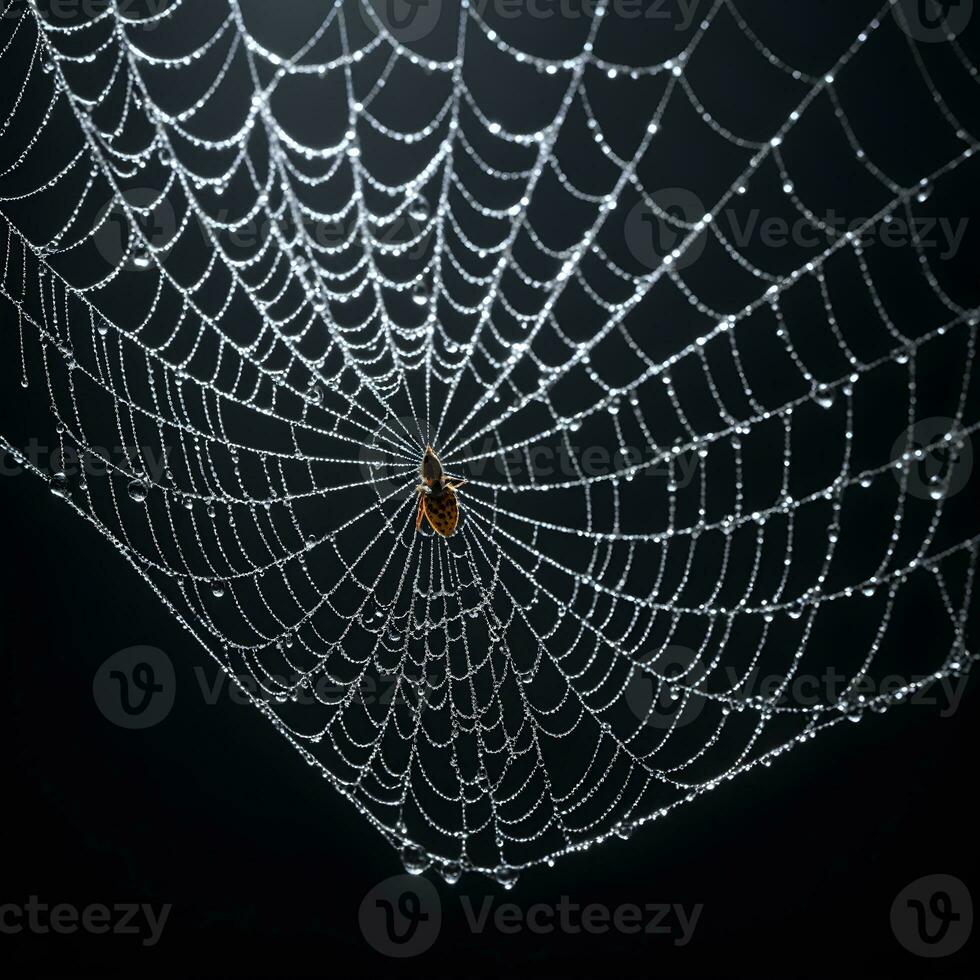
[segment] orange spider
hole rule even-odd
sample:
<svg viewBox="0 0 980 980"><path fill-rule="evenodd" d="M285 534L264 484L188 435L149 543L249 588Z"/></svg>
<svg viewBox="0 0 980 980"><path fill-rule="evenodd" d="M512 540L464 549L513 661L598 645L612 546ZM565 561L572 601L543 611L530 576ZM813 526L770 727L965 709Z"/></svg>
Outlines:
<svg viewBox="0 0 980 980"><path fill-rule="evenodd" d="M431 446L427 446L420 466L422 481L415 490L419 495L419 504L415 531L419 530L424 516L434 531L444 537L452 536L457 526L459 512L456 490L464 484L465 480L448 476L444 473L442 465Z"/></svg>

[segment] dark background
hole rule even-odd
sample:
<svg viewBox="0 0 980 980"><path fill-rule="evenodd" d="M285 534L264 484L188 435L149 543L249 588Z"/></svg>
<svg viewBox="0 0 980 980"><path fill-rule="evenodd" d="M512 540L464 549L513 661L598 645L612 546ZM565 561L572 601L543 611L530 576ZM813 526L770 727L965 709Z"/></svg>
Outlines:
<svg viewBox="0 0 980 980"><path fill-rule="evenodd" d="M2 601L6 657L0 694L5 746L3 834L7 850L0 901L24 903L31 894L50 904L141 902L174 906L158 946L144 949L138 936L0 935L0 955L13 975L32 976L549 976L553 975L822 976L833 970L869 975L966 976L976 973L976 939L951 957L927 962L902 949L888 923L893 899L906 884L926 874L951 873L976 889L977 847L972 803L978 718L974 677L956 714L943 720L937 707L907 706L857 725L839 725L767 770L757 768L730 785L619 842L526 873L510 893L468 876L453 889L437 881L443 912L442 933L431 951L404 962L381 957L363 940L357 921L361 898L379 882L401 871L396 856L254 713L222 697L212 706L202 697L194 667L215 678L202 653L100 535L78 519L34 477L0 478L0 503L6 516L8 569ZM704 903L691 944L676 948L668 936L471 933L460 906L460 894L530 905L566 896L581 904ZM102 717L91 694L93 673L110 653L144 643L164 650L177 667L177 704L164 722L145 731L123 731ZM789 60L819 72L874 12L875 4L783 4L744 5L773 47ZM885 49L849 68L848 85L872 94L888 87L891 105L910 105L922 86ZM906 176L921 172L935 144L897 127L883 127L872 146ZM746 74L720 63L714 80L743 111L749 129L765 131L766 106ZM937 624L909 610L902 620L907 669L933 661ZM10 369L0 390L1 432L30 428ZM937 207L955 215L975 215L975 187L960 176ZM966 292L976 279L975 230L967 248L944 272ZM948 360L919 377L924 398L962 373L951 346ZM825 148L815 132L793 162L805 169ZM13 331L4 307L5 358L13 366ZM692 181L715 165L708 154L691 163ZM626 104L618 112L646 117L648 106Z"/></svg>

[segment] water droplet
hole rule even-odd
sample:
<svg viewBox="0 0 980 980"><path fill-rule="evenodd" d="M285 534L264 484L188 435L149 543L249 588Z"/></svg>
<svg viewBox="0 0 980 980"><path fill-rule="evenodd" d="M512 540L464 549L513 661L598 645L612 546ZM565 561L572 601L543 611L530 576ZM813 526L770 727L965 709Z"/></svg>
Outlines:
<svg viewBox="0 0 980 980"><path fill-rule="evenodd" d="M216 598L220 598L224 596L225 592L225 588L223 583L219 582L212 583L212 595Z"/></svg>
<svg viewBox="0 0 980 980"><path fill-rule="evenodd" d="M69 490L67 474L60 470L53 473L50 480L50 491L55 495L63 498L67 498Z"/></svg>
<svg viewBox="0 0 980 980"><path fill-rule="evenodd" d="M835 394L833 390L824 385L819 385L814 391L813 398L818 406L824 409L829 409L834 404Z"/></svg>
<svg viewBox="0 0 980 980"><path fill-rule="evenodd" d="M429 293L426 285L423 281L415 284L412 290L412 299L415 304L419 306L425 306L429 301Z"/></svg>
<svg viewBox="0 0 980 980"><path fill-rule="evenodd" d="M148 493L147 485L142 481L137 479L130 482L128 486L128 494L131 499L140 504L146 500Z"/></svg>
<svg viewBox="0 0 980 980"><path fill-rule="evenodd" d="M929 482L929 495L932 500L939 501L946 495L947 487L945 480L938 474L932 477Z"/></svg>
<svg viewBox="0 0 980 980"><path fill-rule="evenodd" d="M429 862L426 852L416 845L407 844L402 848L401 855L406 872L413 875L420 875L425 871L428 866Z"/></svg>
<svg viewBox="0 0 980 980"><path fill-rule="evenodd" d="M151 267L152 262L152 258L149 252L145 247L138 246L133 249L130 259L130 267L139 271L144 271Z"/></svg>
<svg viewBox="0 0 980 980"><path fill-rule="evenodd" d="M919 185L916 195L916 200L920 203L924 203L931 197L933 190L933 185L927 180L923 180Z"/></svg>
<svg viewBox="0 0 980 980"><path fill-rule="evenodd" d="M506 864L501 864L495 869L494 876L495 880L506 890L511 890L517 883L519 876L518 870Z"/></svg>
<svg viewBox="0 0 980 980"><path fill-rule="evenodd" d="M442 864L439 868L440 874L447 883L454 886L460 879L462 872L462 865L458 862L455 861Z"/></svg>
<svg viewBox="0 0 980 980"><path fill-rule="evenodd" d="M427 221L430 215L430 209L429 204L424 196L418 195L413 200L409 206L408 213L410 218L417 222L423 222Z"/></svg>

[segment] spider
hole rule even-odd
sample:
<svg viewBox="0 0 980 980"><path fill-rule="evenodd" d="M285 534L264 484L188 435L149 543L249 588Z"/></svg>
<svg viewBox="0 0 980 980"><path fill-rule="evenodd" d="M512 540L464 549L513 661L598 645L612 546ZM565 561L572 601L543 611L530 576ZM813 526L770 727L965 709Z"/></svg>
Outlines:
<svg viewBox="0 0 980 980"><path fill-rule="evenodd" d="M458 504L456 490L464 484L466 480L449 476L444 473L441 462L431 446L426 447L420 467L421 483L415 488L419 496L419 503L415 531L419 530L424 516L434 531L444 537L449 537L454 533L458 520Z"/></svg>

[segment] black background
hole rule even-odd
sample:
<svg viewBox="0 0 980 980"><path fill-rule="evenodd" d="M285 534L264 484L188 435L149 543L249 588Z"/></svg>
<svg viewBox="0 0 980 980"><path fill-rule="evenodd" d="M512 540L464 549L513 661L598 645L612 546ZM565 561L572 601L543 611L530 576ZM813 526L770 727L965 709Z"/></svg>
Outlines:
<svg viewBox="0 0 980 980"><path fill-rule="evenodd" d="M922 875L948 872L975 886L977 847L972 805L978 719L974 678L954 716L940 719L937 707L914 705L856 725L839 725L811 744L638 832L630 842L614 843L525 874L512 893L466 877L454 889L437 880L443 908L443 929L433 949L407 962L382 958L363 940L357 918L361 898L382 879L401 871L396 855L251 711L224 698L207 705L193 668L215 679L200 650L105 541L30 476L0 479L8 561L3 593L5 674L0 690L5 747L3 829L5 856L0 902L104 903L137 901L173 907L159 945L145 949L139 937L23 934L0 936L0 957L16 975L350 976L547 976L556 975L819 976L835 970L868 975L965 976L976 972L976 940L946 960L922 961L901 948L889 925L889 909L898 890ZM669 936L472 933L458 901L461 894L529 905L567 897L580 904L704 903L691 943L677 948ZM102 717L91 695L92 674L109 654L140 643L161 648L177 666L177 705L164 722L146 731L123 731ZM771 2L754 11L778 51L818 69L876 6L812 3L796 17ZM910 614L904 620L909 665L936 642L935 624ZM850 80L871 90L887 81L897 102L904 98L903 82L870 59ZM891 131L881 149L903 157L920 151ZM6 373L2 419L13 418L20 395ZM975 281L975 254L950 272L961 283ZM719 84L738 87L740 76L719 72ZM961 199L956 214L976 211Z"/></svg>

